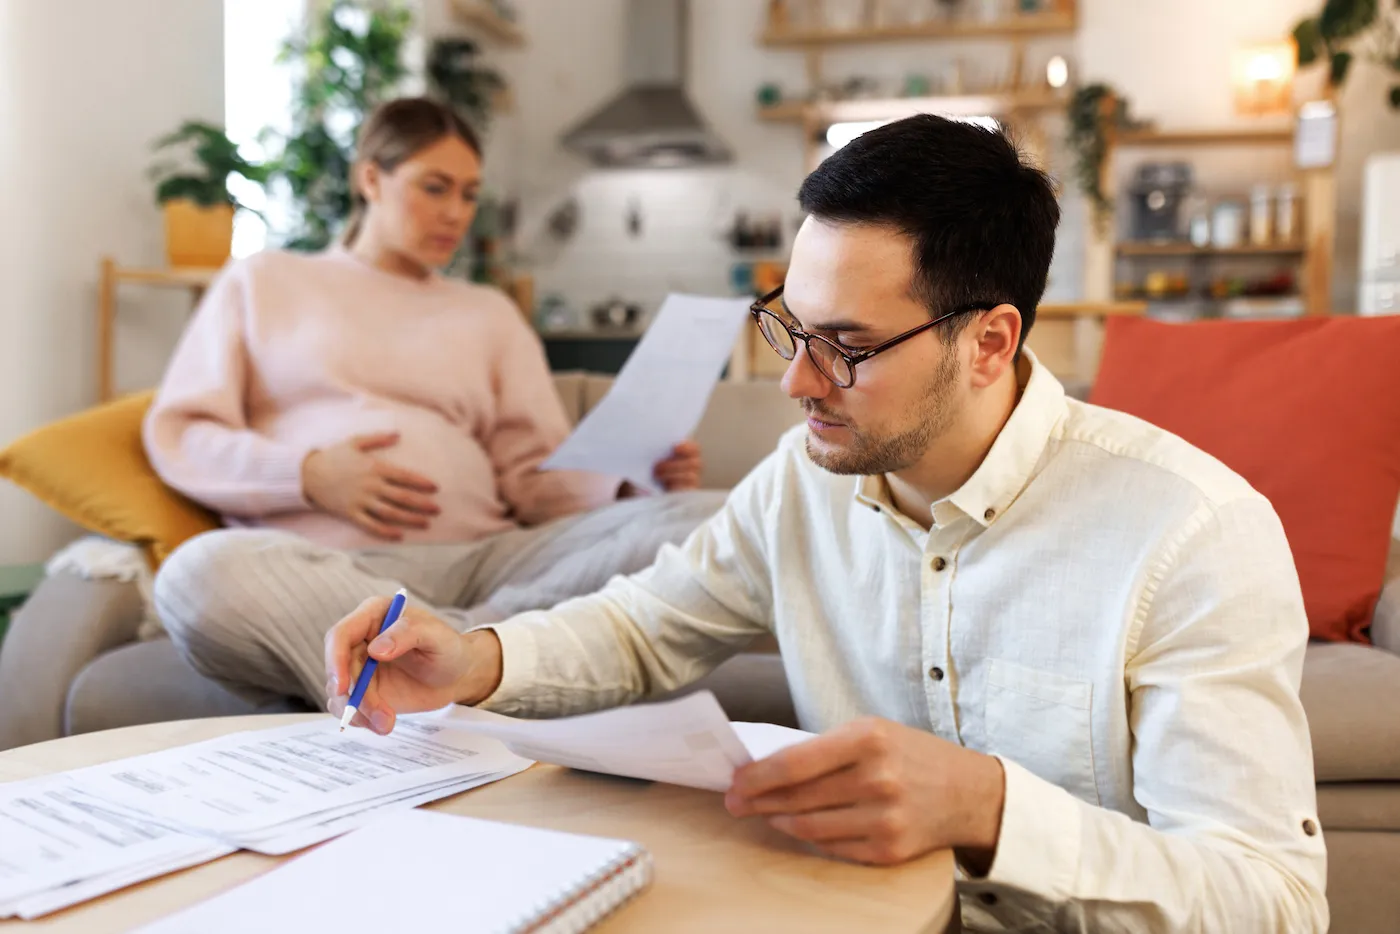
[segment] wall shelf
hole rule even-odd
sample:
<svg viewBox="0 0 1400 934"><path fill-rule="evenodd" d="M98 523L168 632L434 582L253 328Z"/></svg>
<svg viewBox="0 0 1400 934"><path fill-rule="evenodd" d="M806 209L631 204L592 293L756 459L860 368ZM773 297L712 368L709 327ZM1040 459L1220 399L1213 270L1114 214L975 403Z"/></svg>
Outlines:
<svg viewBox="0 0 1400 934"><path fill-rule="evenodd" d="M1262 245L1244 245L1226 248L1205 247L1201 248L1185 243L1122 242L1116 245L1116 252L1121 256L1152 256L1163 257L1186 256L1210 256L1231 257L1257 255L1301 256L1306 252L1306 247L1302 243Z"/></svg>
<svg viewBox="0 0 1400 934"><path fill-rule="evenodd" d="M1019 15L992 21L962 20L891 26L863 26L852 30L769 28L760 37L761 44L771 47L806 48L817 46L854 44L895 41L915 41L937 39L1024 39L1073 33L1077 25L1075 12L1071 11L1053 11L1042 13Z"/></svg>
<svg viewBox="0 0 1400 934"><path fill-rule="evenodd" d="M451 9L454 16L462 24L475 28L487 38L505 46L522 46L525 40L524 34L518 25L502 17L481 0L452 0Z"/></svg>
<svg viewBox="0 0 1400 934"><path fill-rule="evenodd" d="M1086 254L1086 292L1095 299L1118 294L1116 263L1136 257L1285 257L1297 263L1297 287L1306 315L1325 315L1331 312L1331 290L1336 214L1336 183L1332 168L1300 169L1293 165L1280 179L1276 170L1256 181L1273 183L1292 182L1300 199L1302 221L1297 242L1257 246L1247 243L1229 249L1197 248L1185 243L1115 242L1113 231L1093 233ZM1274 123L1199 129L1147 129L1109 134L1107 151L1100 167L1100 189L1112 200L1122 184L1116 165L1119 149L1197 147L1208 149L1239 149L1292 146L1296 135L1292 123ZM1200 159L1209 160L1210 156L1202 152Z"/></svg>
<svg viewBox="0 0 1400 934"><path fill-rule="evenodd" d="M1295 132L1291 126L1254 127L1167 131L1149 130L1123 132L1114 136L1113 143L1119 146L1160 147L1187 146L1249 146L1269 144L1293 144Z"/></svg>
<svg viewBox="0 0 1400 934"><path fill-rule="evenodd" d="M980 94L880 99L858 99L810 102L795 101L759 108L757 117L764 121L828 126L834 123L899 119L921 113L974 116L998 116L1025 112L1060 109L1065 105L1066 97L1045 88L1019 91Z"/></svg>

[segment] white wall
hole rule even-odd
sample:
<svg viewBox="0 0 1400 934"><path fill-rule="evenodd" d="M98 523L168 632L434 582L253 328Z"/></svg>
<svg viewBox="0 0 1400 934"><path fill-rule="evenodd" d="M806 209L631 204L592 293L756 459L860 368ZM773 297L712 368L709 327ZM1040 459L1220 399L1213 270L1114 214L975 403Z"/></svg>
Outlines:
<svg viewBox="0 0 1400 934"><path fill-rule="evenodd" d="M99 257L107 252L125 264L161 264L163 253L162 226L145 171L151 160L150 143L185 118L222 119L222 2L213 0L0 0L0 330L0 443L94 402L94 313ZM132 286L123 288L118 315L118 389L154 384L184 320L184 299ZM15 486L0 482L0 563L41 560L73 534L73 528Z"/></svg>

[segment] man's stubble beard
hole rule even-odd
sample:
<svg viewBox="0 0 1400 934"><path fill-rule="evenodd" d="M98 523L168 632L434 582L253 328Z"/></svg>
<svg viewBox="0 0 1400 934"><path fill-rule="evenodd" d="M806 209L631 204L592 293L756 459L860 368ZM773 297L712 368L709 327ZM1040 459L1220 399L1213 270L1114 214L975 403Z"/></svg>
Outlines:
<svg viewBox="0 0 1400 934"><path fill-rule="evenodd" d="M820 447L809 433L806 444L808 455L819 467L838 475L875 476L904 470L918 462L936 440L948 431L954 419L956 403L953 394L959 371L957 359L952 352L946 352L921 396L918 410L907 427L889 436L875 436L845 422L850 441L840 446ZM810 415L821 419L824 411L816 400L803 399L803 408ZM827 413L829 418L837 418L836 413Z"/></svg>

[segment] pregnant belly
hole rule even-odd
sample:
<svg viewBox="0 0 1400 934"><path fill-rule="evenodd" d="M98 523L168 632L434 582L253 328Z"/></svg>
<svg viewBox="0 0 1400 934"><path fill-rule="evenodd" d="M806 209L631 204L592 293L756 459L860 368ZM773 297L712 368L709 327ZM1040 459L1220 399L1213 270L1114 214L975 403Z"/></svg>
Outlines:
<svg viewBox="0 0 1400 934"><path fill-rule="evenodd" d="M410 407L360 413L351 427L344 418L319 418L316 425L280 423L275 434L304 446L311 437L313 446L328 446L353 436L392 431L400 436L393 445L372 452L376 458L425 478L438 487L433 497L440 513L429 517L427 529L402 529L404 543L436 543L467 542L514 527L497 489L493 467L485 450L475 438L436 413ZM271 517L264 525L280 527L333 547L356 548L384 542L349 522L318 511Z"/></svg>

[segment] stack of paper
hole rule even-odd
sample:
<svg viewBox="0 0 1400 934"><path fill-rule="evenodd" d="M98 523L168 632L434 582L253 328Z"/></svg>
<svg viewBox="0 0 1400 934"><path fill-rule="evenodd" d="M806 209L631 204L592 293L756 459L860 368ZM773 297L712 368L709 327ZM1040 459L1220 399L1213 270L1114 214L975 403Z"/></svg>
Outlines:
<svg viewBox="0 0 1400 934"><path fill-rule="evenodd" d="M242 733L55 776L0 786L0 916L35 917L110 891L243 848L277 855L320 842L364 824L388 809L413 807L517 773L532 764L492 739L446 729L438 715L402 717L390 738L359 730L341 733L330 718L270 730Z"/></svg>
<svg viewBox="0 0 1400 934"><path fill-rule="evenodd" d="M735 768L813 735L767 724L731 723L711 692L701 691L673 701L546 721L521 720L460 706L401 718L389 738L358 729L341 734L330 717L285 727L247 732L45 778L0 786L0 917L34 917L243 848L279 855L344 834L396 809L407 809L517 773L536 761L722 791L729 787Z"/></svg>

